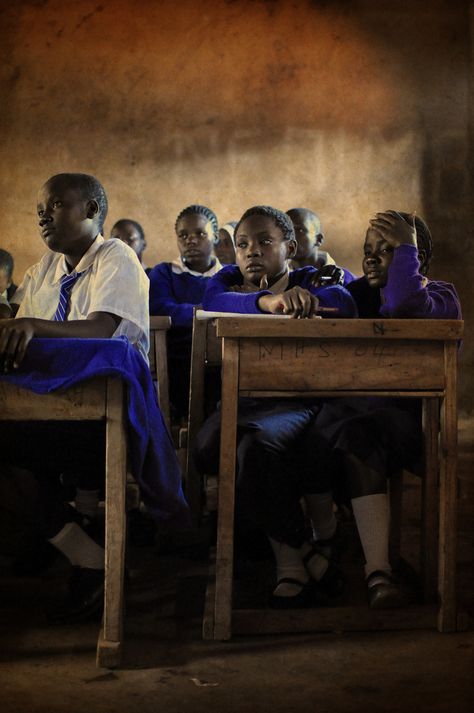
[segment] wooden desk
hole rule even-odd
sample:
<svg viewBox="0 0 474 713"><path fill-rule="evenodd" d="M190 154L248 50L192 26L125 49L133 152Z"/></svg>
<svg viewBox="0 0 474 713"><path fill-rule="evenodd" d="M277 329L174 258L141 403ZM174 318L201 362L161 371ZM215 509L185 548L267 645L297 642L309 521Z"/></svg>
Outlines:
<svg viewBox="0 0 474 713"><path fill-rule="evenodd" d="M124 563L125 555L125 498L127 437L125 425L124 394L122 381L117 378L95 378L64 391L41 395L11 385L0 380L0 420L105 420L106 424L105 567L104 615L97 645L97 662L98 666L115 667L120 663L122 632Z"/></svg>
<svg viewBox="0 0 474 713"><path fill-rule="evenodd" d="M208 590L203 632L205 638L229 639L233 628L239 633L376 628L419 628L437 624L439 631L457 630L456 591L456 499L457 421L456 383L457 369L457 342L462 336L464 322L453 320L318 320L256 319L227 317L217 320L217 336L222 338L222 408L215 591ZM237 406L238 395L259 397L390 396L422 399L425 432L426 470L424 489L424 508L427 516L424 520L422 536L425 546L433 542L433 533L439 509L438 608L409 607L404 610L373 612L366 608L345 607L288 612L284 623L284 613L271 610L242 610L232 612L233 537ZM423 578L429 583L435 561L435 555L429 551ZM437 418L439 401L441 405L440 442L438 448ZM437 483L438 458L440 467L439 488Z"/></svg>
<svg viewBox="0 0 474 713"><path fill-rule="evenodd" d="M171 430L170 415L169 388L166 335L171 326L171 318L168 316L150 316L150 345L149 354L150 370L156 385L158 401L166 425L169 431Z"/></svg>

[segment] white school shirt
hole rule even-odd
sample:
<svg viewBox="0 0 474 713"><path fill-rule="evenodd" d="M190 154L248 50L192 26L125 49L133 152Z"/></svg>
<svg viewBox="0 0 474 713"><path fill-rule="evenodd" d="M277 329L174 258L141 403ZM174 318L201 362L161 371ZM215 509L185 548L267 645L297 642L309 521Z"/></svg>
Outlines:
<svg viewBox="0 0 474 713"><path fill-rule="evenodd" d="M39 262L28 269L22 282L16 291L12 302L20 305L16 317L27 317L52 320L57 308L59 300L61 278L66 274L83 273L71 289L70 304L67 320L80 320L95 312L108 312L122 318L112 337L126 336L148 362L149 336L149 280L133 250L119 239L112 238L106 241L99 233L72 273L69 273L64 254L48 251Z"/></svg>
<svg viewBox="0 0 474 713"><path fill-rule="evenodd" d="M203 277L209 278L213 276L222 269L222 265L219 260L215 257L213 258L213 262L211 266L207 271L203 273L192 270L183 263L183 262L180 256L173 261L171 263L172 272L175 274L180 274L186 272L194 276Z"/></svg>

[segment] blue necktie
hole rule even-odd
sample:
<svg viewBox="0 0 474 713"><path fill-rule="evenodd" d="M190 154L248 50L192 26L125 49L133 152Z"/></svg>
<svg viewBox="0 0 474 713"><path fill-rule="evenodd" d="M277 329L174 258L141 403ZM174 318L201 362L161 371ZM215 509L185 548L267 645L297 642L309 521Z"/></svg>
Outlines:
<svg viewBox="0 0 474 713"><path fill-rule="evenodd" d="M64 275L61 279L59 302L55 313L53 317L53 321L65 321L66 315L69 307L70 295L73 286L82 273L72 273L69 275Z"/></svg>

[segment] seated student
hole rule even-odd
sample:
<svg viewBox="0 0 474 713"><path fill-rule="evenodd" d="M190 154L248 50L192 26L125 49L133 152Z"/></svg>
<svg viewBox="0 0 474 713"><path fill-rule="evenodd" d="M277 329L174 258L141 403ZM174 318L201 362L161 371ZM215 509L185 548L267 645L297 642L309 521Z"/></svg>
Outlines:
<svg viewBox="0 0 474 713"><path fill-rule="evenodd" d="M220 228L218 232L219 238L215 246L215 254L222 265L231 264L235 263L234 231L236 225L236 221L230 221Z"/></svg>
<svg viewBox="0 0 474 713"><path fill-rule="evenodd" d="M172 326L167 335L169 376L170 400L178 416L182 417L186 416L188 408L193 312L195 306L201 304L209 278L216 274L222 267L219 261L213 254L218 234L218 224L216 216L209 208L199 205L191 205L182 210L176 220L175 227L179 256L173 263L163 262L155 266L150 273L150 315L167 315L171 317Z"/></svg>
<svg viewBox="0 0 474 713"><path fill-rule="evenodd" d="M121 219L113 225L110 235L110 238L115 238L120 240L129 246L136 254L142 266L147 274L151 271L151 268L147 268L143 261L143 253L147 245L144 232L142 226L134 220L130 219Z"/></svg>
<svg viewBox="0 0 474 713"><path fill-rule="evenodd" d="M311 606L341 590L341 575L329 561L306 540L305 522L299 500L304 493L311 502L313 473L305 483L299 476L300 469L296 465L297 440L313 417L316 407L313 401L280 399L241 399L239 403L237 463L237 507L239 512L261 528L270 539L277 563L277 584L270 603L277 607ZM253 314L287 314L297 318L311 318L322 307L333 307L339 317L355 316L355 306L347 291L339 286L323 288L314 287L312 283L319 273L312 266L289 272L288 261L297 252L293 226L287 215L271 207L257 206L245 212L236 228L236 265L225 267L210 280L202 303L206 310ZM213 474L218 472L220 416L216 411L204 424L198 436L196 461L200 472Z"/></svg>
<svg viewBox="0 0 474 713"><path fill-rule="evenodd" d="M15 305L19 305L16 318L0 320L0 360L2 371L6 373L20 365L32 338L105 338L125 336L147 360L148 348L148 280L133 251L119 240L105 241L100 233L107 211L107 197L98 179L85 174L65 173L51 177L39 192L37 210L40 235L48 250L39 263L29 268L14 296ZM3 462L34 471L42 487L44 507L43 524L44 536L74 565L71 587L63 605L51 614L52 621L73 621L97 612L103 600L104 551L82 528L83 515L91 515L96 507L104 471L103 424L96 422L56 423L6 422L0 428L0 448ZM58 500L58 477L60 473L73 475L78 481L76 512Z"/></svg>
<svg viewBox="0 0 474 713"><path fill-rule="evenodd" d="M346 285L356 278L348 269L338 267L330 254L319 249L324 239L319 218L314 212L303 208L295 208L287 211L287 215L291 218L294 228L298 246L296 254L290 263L293 270L307 266L311 266L321 270L322 285L325 281L335 284L337 276L340 284Z"/></svg>
<svg viewBox="0 0 474 713"><path fill-rule="evenodd" d="M370 607L375 609L400 607L412 600L414 595L403 581L393 573L389 558L389 527L390 515L387 491L387 478L399 469L412 466L420 458L422 441L420 404L406 399L354 398L328 400L306 433L308 454L311 450L314 437L324 438L333 450L333 485L348 491L366 561L365 571ZM370 220L364 244L363 277L349 284L347 289L355 299L360 317L447 319L461 319L460 305L454 286L448 283L429 280L426 276L432 253L432 241L429 229L421 218L394 211L387 211ZM314 468L318 469L319 453L315 458ZM344 475L341 485L341 469Z"/></svg>

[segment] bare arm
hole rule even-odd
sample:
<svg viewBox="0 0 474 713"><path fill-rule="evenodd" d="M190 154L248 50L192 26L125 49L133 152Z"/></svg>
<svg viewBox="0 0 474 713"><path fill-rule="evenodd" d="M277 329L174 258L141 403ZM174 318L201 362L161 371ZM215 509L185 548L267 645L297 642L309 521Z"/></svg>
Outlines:
<svg viewBox="0 0 474 713"><path fill-rule="evenodd" d="M18 368L24 358L28 344L33 337L52 338L111 338L122 319L116 315L105 312L90 313L86 319L61 322L31 318L5 319L0 319L0 363L2 373L8 373L12 368Z"/></svg>

